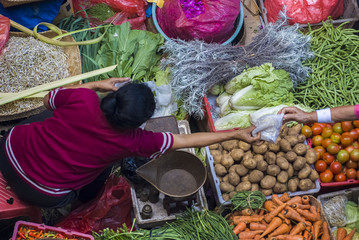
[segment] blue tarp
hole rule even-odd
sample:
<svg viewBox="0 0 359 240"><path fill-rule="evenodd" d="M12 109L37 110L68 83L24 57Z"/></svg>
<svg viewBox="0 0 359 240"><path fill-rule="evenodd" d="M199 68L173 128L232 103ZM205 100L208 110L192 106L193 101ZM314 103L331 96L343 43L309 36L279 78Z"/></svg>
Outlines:
<svg viewBox="0 0 359 240"><path fill-rule="evenodd" d="M61 6L64 0L46 0L43 1L31 3L10 7L4 8L0 3L0 14L1 14L22 25L32 30L38 23L42 22L46 22L51 23L58 14ZM47 27L41 25L38 28L38 32L47 30ZM18 30L12 29L10 31L16 31Z"/></svg>

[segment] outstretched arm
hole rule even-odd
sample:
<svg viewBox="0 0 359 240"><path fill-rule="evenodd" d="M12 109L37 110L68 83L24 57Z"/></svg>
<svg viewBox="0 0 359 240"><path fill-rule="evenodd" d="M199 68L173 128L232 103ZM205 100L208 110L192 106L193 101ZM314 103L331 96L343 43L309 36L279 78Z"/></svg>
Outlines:
<svg viewBox="0 0 359 240"><path fill-rule="evenodd" d="M260 138L260 134L252 138L251 132L254 130L255 126L250 126L252 127L237 130L233 131L219 132L204 132L189 134L173 134L174 140L173 144L172 149L186 148L191 147L202 147L228 140L236 139L246 141L244 142L259 144L261 143Z"/></svg>

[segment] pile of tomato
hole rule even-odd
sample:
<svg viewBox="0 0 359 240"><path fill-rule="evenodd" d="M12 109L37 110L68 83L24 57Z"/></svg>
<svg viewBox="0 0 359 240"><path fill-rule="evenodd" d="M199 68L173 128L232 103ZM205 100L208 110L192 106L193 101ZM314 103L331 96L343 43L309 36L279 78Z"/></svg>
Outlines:
<svg viewBox="0 0 359 240"><path fill-rule="evenodd" d="M333 124L319 123L315 123L310 126L305 124L302 128L302 132L307 138L311 138L312 147L316 151L317 157L314 167L319 173L321 182L325 183L334 182L342 182L351 179L359 180L359 138L359 120L347 121L337 122Z"/></svg>

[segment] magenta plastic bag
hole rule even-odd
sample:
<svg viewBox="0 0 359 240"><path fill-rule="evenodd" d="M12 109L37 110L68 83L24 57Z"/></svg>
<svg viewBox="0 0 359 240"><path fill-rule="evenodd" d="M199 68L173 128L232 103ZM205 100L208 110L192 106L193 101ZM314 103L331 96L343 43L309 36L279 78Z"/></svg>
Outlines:
<svg viewBox="0 0 359 240"><path fill-rule="evenodd" d="M10 25L10 19L0 14L0 54L4 46L7 42L9 37Z"/></svg>
<svg viewBox="0 0 359 240"><path fill-rule="evenodd" d="M291 24L297 23L302 24L312 23L311 24L319 23L326 20L330 15L333 20L339 18L343 13L344 9L344 5L343 0L314 0L310 1L306 0L301 1L293 0L264 0L264 6L267 11L267 18L268 22L275 22L278 18L279 12L283 10L284 5L286 5L287 13L289 19L288 23Z"/></svg>
<svg viewBox="0 0 359 240"><path fill-rule="evenodd" d="M158 23L163 32L170 38L179 38L183 40L189 40L198 39L209 43L213 42L218 43L222 43L229 39L233 34L235 30L235 21L239 14L240 10L240 0L165 0L164 3L163 8L157 8L156 14Z"/></svg>
<svg viewBox="0 0 359 240"><path fill-rule="evenodd" d="M81 206L73 211L62 221L55 226L83 233L91 234L93 231L98 232L106 228L110 228L115 230L120 227L125 223L128 227L132 227L131 218L131 211L132 203L130 185L125 178L112 175L107 179L103 193L93 200L88 203Z"/></svg>

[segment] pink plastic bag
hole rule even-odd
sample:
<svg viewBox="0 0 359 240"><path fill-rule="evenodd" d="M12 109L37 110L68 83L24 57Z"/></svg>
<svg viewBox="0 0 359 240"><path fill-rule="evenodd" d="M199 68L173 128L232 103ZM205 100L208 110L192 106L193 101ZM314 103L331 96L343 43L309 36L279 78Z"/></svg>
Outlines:
<svg viewBox="0 0 359 240"><path fill-rule="evenodd" d="M131 227L131 211L132 203L130 185L123 177L118 177L111 175L107 180L103 193L93 200L88 203L81 206L73 211L62 221L56 225L58 227L89 234L93 231L98 232L106 228L110 228L115 230L120 227L125 223L127 227Z"/></svg>
<svg viewBox="0 0 359 240"><path fill-rule="evenodd" d="M189 40L198 39L210 43L212 42L221 43L229 39L235 30L234 23L240 11L240 0L191 0L196 3L197 11L192 14L188 12L186 7L182 4L186 0L165 0L164 3L163 8L157 8L156 14L157 16L157 20L163 32L170 38L179 38L183 40Z"/></svg>
<svg viewBox="0 0 359 240"><path fill-rule="evenodd" d="M297 23L302 24L312 23L311 24L319 23L326 20L330 15L333 20L339 18L343 13L344 9L344 5L343 0L312 0L314 1L303 0L299 1L295 0L264 0L264 6L267 11L267 18L268 22L275 22L278 18L279 12L283 10L284 5L286 5L287 13L289 19L288 23L291 24Z"/></svg>
<svg viewBox="0 0 359 240"><path fill-rule="evenodd" d="M2 50L7 41L8 41L10 28L10 19L0 14L0 54Z"/></svg>
<svg viewBox="0 0 359 240"><path fill-rule="evenodd" d="M86 9L96 4L101 3L105 3L112 8L113 8L116 13L115 15L108 19L103 22L99 20L91 18L89 23L93 26L97 26L104 23L112 23L116 25L120 25L125 22L129 22L131 24L131 28L134 29L146 30L145 22L146 18L146 9L147 3L142 0L73 0L73 8L75 13L81 10L80 15L84 18L86 17L85 12L81 11L83 8Z"/></svg>

